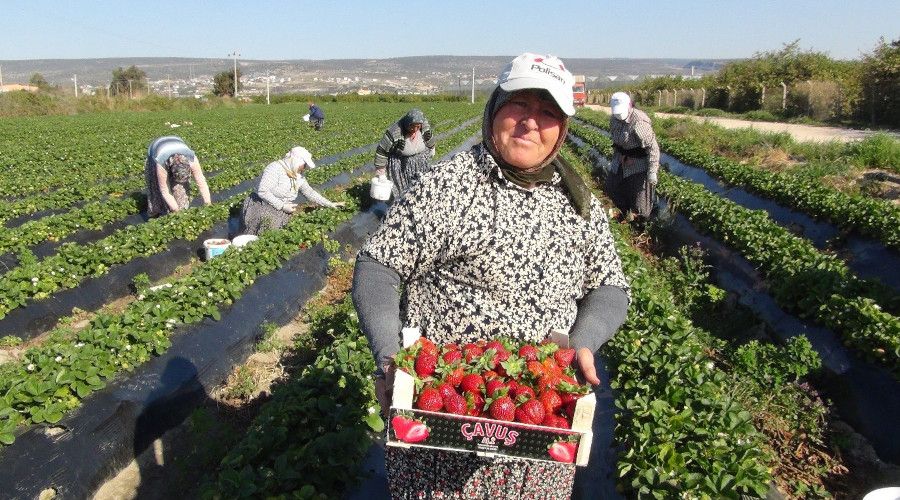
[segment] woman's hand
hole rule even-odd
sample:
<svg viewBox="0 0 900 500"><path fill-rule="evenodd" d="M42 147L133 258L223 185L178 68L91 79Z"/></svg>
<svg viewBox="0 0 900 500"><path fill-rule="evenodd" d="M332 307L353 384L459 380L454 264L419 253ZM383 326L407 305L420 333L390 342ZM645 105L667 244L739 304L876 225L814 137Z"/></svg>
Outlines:
<svg viewBox="0 0 900 500"><path fill-rule="evenodd" d="M336 208L341 208L345 206L346 206L346 202L334 202L333 205Z"/></svg>
<svg viewBox="0 0 900 500"><path fill-rule="evenodd" d="M376 396L381 407L382 416L386 418L389 414L389 410L392 403L392 395L395 371L395 367L393 363L382 367L385 375L375 379L375 390Z"/></svg>
<svg viewBox="0 0 900 500"><path fill-rule="evenodd" d="M298 204L292 203L284 203L282 206L281 210L286 213L288 214L292 214L296 211L297 205Z"/></svg>
<svg viewBox="0 0 900 500"><path fill-rule="evenodd" d="M597 375L594 360L594 353L587 348L583 347L577 350L576 357L578 365L582 374L587 382L593 385L599 385L601 382Z"/></svg>

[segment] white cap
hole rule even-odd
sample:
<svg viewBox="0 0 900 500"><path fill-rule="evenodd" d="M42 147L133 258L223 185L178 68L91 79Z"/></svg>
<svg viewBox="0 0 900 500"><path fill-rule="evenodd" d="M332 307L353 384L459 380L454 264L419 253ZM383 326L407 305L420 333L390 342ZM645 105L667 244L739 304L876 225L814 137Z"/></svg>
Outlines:
<svg viewBox="0 0 900 500"><path fill-rule="evenodd" d="M524 53L513 60L500 74L498 78L498 83L501 89L508 92L525 89L543 89L548 91L565 114L572 117L575 113L572 88L574 84L574 77L565 67L562 61L555 56Z"/></svg>
<svg viewBox="0 0 900 500"><path fill-rule="evenodd" d="M291 164L294 168L298 168L301 162L306 164L306 168L311 169L316 168L316 166L312 159L312 155L306 148L299 146L291 148L287 155L291 160Z"/></svg>
<svg viewBox="0 0 900 500"><path fill-rule="evenodd" d="M611 97L610 101L611 113L615 116L620 117L620 119L624 119L627 115L631 107L631 99L626 92L616 92Z"/></svg>

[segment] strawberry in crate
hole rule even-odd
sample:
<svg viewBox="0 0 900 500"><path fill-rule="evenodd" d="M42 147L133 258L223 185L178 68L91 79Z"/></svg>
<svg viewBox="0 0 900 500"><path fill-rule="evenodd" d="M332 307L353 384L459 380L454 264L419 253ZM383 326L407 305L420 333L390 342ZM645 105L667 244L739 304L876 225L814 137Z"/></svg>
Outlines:
<svg viewBox="0 0 900 500"><path fill-rule="evenodd" d="M398 367L414 377L415 385L414 406L421 410L488 418L496 420L567 429L571 428L577 399L590 392L590 385L578 383L573 365L576 350L562 347L549 341L536 344L501 338L461 345L451 344L439 346L424 337L419 337L414 343L396 355L395 362Z"/></svg>

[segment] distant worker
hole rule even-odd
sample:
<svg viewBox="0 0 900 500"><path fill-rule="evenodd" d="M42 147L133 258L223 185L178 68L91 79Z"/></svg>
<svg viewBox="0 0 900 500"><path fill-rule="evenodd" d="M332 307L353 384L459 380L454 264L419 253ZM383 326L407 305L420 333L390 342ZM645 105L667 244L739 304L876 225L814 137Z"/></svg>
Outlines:
<svg viewBox="0 0 900 500"><path fill-rule="evenodd" d="M145 178L147 189L147 216L153 217L179 211L188 207L190 203L190 190L189 181L193 176L205 205L211 205L211 197L206 179L195 153L178 136L166 136L155 139L149 146L145 166Z"/></svg>
<svg viewBox="0 0 900 500"><path fill-rule="evenodd" d="M435 139L429 123L422 111L414 108L387 129L376 149L374 164L376 169L376 175L386 174L393 183L393 191L395 198L405 192L418 178L421 174L431 169L430 163L435 153Z"/></svg>
<svg viewBox="0 0 900 500"><path fill-rule="evenodd" d="M315 128L316 131L321 130L324 124L325 116L323 110L313 102L309 101L308 103L309 107L309 111L310 125Z"/></svg>
<svg viewBox="0 0 900 500"><path fill-rule="evenodd" d="M612 116L610 120L610 134L614 149L611 173L606 180L606 191L621 213L619 220L635 221L642 223L649 219L655 203L655 190L658 178L660 151L649 117L642 111L634 108L631 98L624 92L617 92L612 95L610 102Z"/></svg>
<svg viewBox="0 0 900 500"><path fill-rule="evenodd" d="M332 202L313 189L303 175L304 171L316 167L308 150L299 146L293 148L282 158L267 165L260 178L257 189L244 200L241 215L241 233L258 235L266 229L281 229L290 221L290 217L297 209L296 199L299 192L311 202L321 206L332 208L340 207L345 204Z"/></svg>

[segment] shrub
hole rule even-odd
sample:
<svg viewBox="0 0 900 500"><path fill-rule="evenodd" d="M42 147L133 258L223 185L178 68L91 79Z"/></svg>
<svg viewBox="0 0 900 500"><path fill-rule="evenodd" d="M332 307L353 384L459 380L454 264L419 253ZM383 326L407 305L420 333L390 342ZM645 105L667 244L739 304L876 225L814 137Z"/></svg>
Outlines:
<svg viewBox="0 0 900 500"><path fill-rule="evenodd" d="M883 133L878 133L850 146L850 153L854 164L864 168L868 167L873 168L881 168L890 170L894 172L900 173L900 140L895 139L888 135Z"/></svg>
<svg viewBox="0 0 900 500"><path fill-rule="evenodd" d="M754 110L743 113L743 116L747 119L757 121L779 121L779 118L771 112L764 110Z"/></svg>

